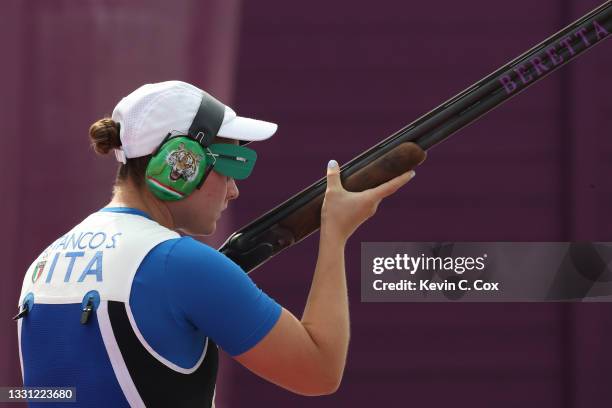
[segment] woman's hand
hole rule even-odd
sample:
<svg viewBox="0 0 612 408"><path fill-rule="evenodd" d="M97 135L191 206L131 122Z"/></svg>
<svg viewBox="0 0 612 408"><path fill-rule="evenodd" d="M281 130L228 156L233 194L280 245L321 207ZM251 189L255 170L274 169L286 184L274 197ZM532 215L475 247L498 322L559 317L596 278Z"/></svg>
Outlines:
<svg viewBox="0 0 612 408"><path fill-rule="evenodd" d="M359 192L350 192L345 190L341 183L339 165L335 160L331 160L328 165L327 174L327 187L321 213L321 233L337 239L346 241L362 223L374 215L381 201L392 194L414 177L415 171L409 171L374 188Z"/></svg>

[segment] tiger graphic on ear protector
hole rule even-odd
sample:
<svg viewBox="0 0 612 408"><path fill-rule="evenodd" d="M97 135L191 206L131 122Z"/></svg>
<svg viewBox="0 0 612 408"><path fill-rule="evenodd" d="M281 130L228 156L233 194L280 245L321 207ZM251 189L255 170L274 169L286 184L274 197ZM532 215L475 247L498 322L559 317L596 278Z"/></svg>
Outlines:
<svg viewBox="0 0 612 408"><path fill-rule="evenodd" d="M204 148L198 141L186 136L179 136L163 142L161 148L152 157L147 167L146 176L146 183L152 193L157 197L163 200L172 201L180 200L190 195L194 190L200 186L212 161L208 159Z"/></svg>
<svg viewBox="0 0 612 408"><path fill-rule="evenodd" d="M170 151L165 159L166 163L172 167L169 176L170 180L175 181L181 178L185 179L187 181L193 181L197 175L200 162L204 157L195 153L192 151L185 148L185 143L180 143L178 149Z"/></svg>

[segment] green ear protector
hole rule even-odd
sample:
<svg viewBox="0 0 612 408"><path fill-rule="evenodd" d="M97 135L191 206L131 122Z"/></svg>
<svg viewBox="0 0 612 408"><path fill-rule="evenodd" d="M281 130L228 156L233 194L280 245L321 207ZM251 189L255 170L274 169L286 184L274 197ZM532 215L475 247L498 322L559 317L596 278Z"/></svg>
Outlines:
<svg viewBox="0 0 612 408"><path fill-rule="evenodd" d="M196 189L200 188L208 175L213 169L220 174L241 180L247 178L252 172L257 156L255 151L243 146L223 143L211 144L212 140L217 134L224 118L225 106L207 93L204 93L201 103L189 130L187 135L180 134L174 135L168 133L160 145L153 154L146 170L146 183L151 192L159 199L167 201L177 201L187 197Z"/></svg>

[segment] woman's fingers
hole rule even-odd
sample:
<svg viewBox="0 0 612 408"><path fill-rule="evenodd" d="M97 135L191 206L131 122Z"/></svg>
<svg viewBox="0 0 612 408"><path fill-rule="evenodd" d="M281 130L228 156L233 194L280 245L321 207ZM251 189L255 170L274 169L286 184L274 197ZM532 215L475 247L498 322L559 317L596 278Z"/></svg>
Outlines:
<svg viewBox="0 0 612 408"><path fill-rule="evenodd" d="M327 185L321 213L321 230L331 231L336 235L347 238L365 221L373 215L382 199L392 194L414 177L414 171L407 172L377 187L360 192L349 192L342 187L339 164L334 160L329 160L326 177Z"/></svg>
<svg viewBox="0 0 612 408"><path fill-rule="evenodd" d="M384 198L389 196L397 191L401 187L409 181L415 176L415 171L411 170L396 177L374 188L367 190L368 194L374 196L377 200L381 200ZM344 190L341 182L339 165L336 160L330 160L327 167L327 189L337 191Z"/></svg>
<svg viewBox="0 0 612 408"><path fill-rule="evenodd" d="M415 170L410 171L402 174L376 187L369 190L368 191L379 199L382 199L391 195L413 178L415 175Z"/></svg>

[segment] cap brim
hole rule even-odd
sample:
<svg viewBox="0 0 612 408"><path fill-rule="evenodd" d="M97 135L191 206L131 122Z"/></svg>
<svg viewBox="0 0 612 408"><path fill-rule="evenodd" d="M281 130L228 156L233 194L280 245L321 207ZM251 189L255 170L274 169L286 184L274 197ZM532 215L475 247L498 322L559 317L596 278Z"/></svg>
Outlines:
<svg viewBox="0 0 612 408"><path fill-rule="evenodd" d="M278 127L276 124L269 122L237 116L221 126L217 135L222 137L234 139L248 142L265 140L271 137L276 131Z"/></svg>

